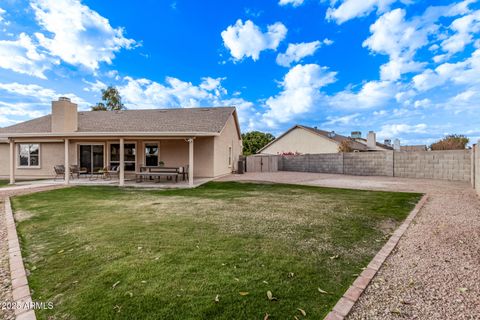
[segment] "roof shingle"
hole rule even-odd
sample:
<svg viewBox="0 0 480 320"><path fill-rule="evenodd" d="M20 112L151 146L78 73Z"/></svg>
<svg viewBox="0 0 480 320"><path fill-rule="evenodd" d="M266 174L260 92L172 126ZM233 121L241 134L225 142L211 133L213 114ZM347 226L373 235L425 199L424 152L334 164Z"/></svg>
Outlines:
<svg viewBox="0 0 480 320"><path fill-rule="evenodd" d="M235 111L235 107L213 107L211 108L188 108L166 109L133 110L113 111L80 111L78 114L78 132L93 133L97 132L102 133L156 132L184 133L189 132L214 133L220 133L230 116ZM51 115L45 116L0 129L0 133L51 133Z"/></svg>

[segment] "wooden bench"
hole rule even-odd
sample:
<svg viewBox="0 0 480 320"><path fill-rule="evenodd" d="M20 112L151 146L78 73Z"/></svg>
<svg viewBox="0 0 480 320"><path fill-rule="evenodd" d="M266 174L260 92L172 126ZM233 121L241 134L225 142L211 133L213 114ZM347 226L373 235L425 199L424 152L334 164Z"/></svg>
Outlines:
<svg viewBox="0 0 480 320"><path fill-rule="evenodd" d="M144 172L136 173L136 182L142 182L144 178L158 178L160 181L160 177L164 176L173 178L174 177L175 177L175 181L178 182L178 177L179 173L177 172L171 171L173 172Z"/></svg>

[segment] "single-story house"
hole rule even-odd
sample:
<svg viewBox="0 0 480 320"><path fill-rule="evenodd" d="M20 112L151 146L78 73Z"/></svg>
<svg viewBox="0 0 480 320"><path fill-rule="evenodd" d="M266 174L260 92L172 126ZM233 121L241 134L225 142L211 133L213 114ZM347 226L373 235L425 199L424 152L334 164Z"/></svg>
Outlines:
<svg viewBox="0 0 480 320"><path fill-rule="evenodd" d="M155 166L184 167L188 169L189 184L193 186L193 179L199 177L212 178L228 174L235 170L236 164L242 151L242 143L239 123L235 107L191 108L108 111L77 111L77 105L63 97L57 101L53 101L51 114L0 129L0 177L9 177L12 184L17 179L48 178L54 177L54 165L62 165L66 168L65 183L69 183L69 169L71 165L77 165L91 172L112 166L119 168L119 184L124 185L125 178L134 177L141 167Z"/></svg>
<svg viewBox="0 0 480 320"><path fill-rule="evenodd" d="M321 130L315 127L311 127L300 125L295 125L257 152L261 154L283 154L288 153L311 154L338 153L340 144L344 141L348 141L351 148L355 151L361 152L370 151L378 151L384 149L375 140L375 134L370 134L368 142L358 141L351 137L347 137L331 131Z"/></svg>

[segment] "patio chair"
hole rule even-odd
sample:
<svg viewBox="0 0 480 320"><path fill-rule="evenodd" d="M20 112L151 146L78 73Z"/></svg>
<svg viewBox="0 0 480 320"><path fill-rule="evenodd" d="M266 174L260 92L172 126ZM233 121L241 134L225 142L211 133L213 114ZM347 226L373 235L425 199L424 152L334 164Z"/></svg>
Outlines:
<svg viewBox="0 0 480 320"><path fill-rule="evenodd" d="M55 175L54 182L57 178L62 177L64 180L65 178L65 166L63 165L55 165L54 167ZM70 170L70 175L73 179L73 174Z"/></svg>
<svg viewBox="0 0 480 320"><path fill-rule="evenodd" d="M70 168L70 172L72 176L76 176L78 180L79 179L81 174L84 173L88 172L87 171L85 168L81 168L77 165L71 165Z"/></svg>
<svg viewBox="0 0 480 320"><path fill-rule="evenodd" d="M182 173L183 179L184 181L189 179L189 165L186 165L180 169L182 169L181 175Z"/></svg>

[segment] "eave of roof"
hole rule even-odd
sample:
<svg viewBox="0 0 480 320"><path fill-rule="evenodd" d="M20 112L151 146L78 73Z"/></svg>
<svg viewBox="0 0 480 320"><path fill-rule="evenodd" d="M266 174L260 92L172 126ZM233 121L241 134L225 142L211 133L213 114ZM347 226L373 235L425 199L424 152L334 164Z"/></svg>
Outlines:
<svg viewBox="0 0 480 320"><path fill-rule="evenodd" d="M0 138L19 138L30 137L34 138L43 137L133 137L143 137L141 136L150 137L187 137L210 136L218 136L221 134L217 132L59 132L57 133L6 133L0 134Z"/></svg>

